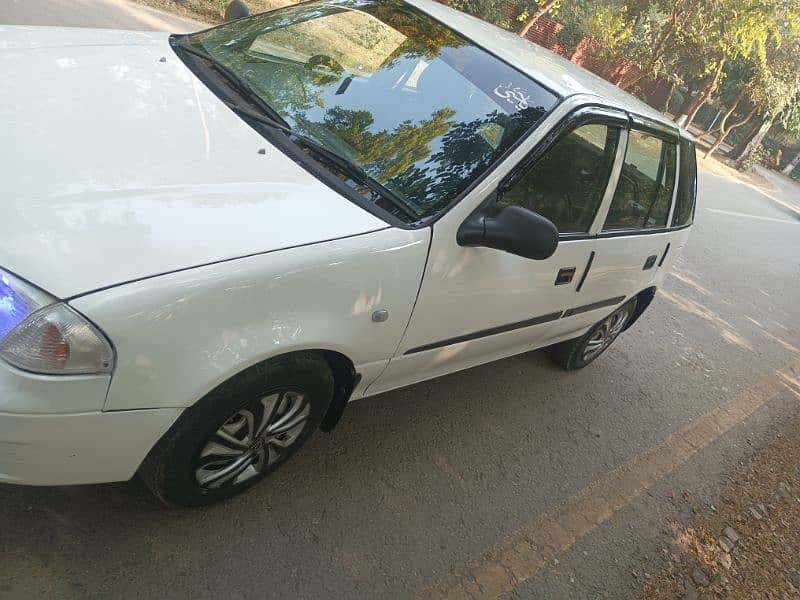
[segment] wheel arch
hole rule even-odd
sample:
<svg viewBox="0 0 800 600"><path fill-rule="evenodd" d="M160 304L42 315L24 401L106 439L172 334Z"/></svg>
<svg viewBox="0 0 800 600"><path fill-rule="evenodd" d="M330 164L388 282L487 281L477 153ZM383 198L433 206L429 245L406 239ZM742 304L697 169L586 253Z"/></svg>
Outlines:
<svg viewBox="0 0 800 600"><path fill-rule="evenodd" d="M273 361L284 359L293 355L313 353L322 357L330 369L334 380L334 393L320 427L321 431L330 432L337 425L344 411L352 393L360 379L360 375L356 371L353 361L340 351L323 348L304 348L291 350L266 357L232 374L223 381L215 385L213 389L195 400L194 404L196 404L219 387L224 385L240 376L247 371Z"/></svg>
<svg viewBox="0 0 800 600"><path fill-rule="evenodd" d="M361 376L355 369L353 361L345 355L339 352L331 350L319 350L330 367L334 378L334 395L319 428L326 433L332 431L338 423L349 401L353 391L360 380Z"/></svg>
<svg viewBox="0 0 800 600"><path fill-rule="evenodd" d="M641 291L635 295L637 299L636 307L633 314L624 328L623 331L628 329L633 325L649 306L656 294L657 290L657 286L651 286Z"/></svg>

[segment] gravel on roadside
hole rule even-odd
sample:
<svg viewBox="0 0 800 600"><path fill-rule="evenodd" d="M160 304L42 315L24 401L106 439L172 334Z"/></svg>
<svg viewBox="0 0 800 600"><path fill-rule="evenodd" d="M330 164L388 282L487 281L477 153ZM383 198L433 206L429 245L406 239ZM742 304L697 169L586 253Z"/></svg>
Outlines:
<svg viewBox="0 0 800 600"><path fill-rule="evenodd" d="M180 16L193 19L213 25L224 22L223 16L229 0L133 0L138 3ZM300 0L244 0L253 14L270 10L284 6L296 3Z"/></svg>
<svg viewBox="0 0 800 600"><path fill-rule="evenodd" d="M756 599L782 600L800 598L800 421L794 423L782 433L749 464L741 467L732 476L730 484L722 494L719 506L710 506L699 512L688 526L672 524L675 535L670 562L664 570L650 579L639 595L646 600L712 598L749 600Z"/></svg>

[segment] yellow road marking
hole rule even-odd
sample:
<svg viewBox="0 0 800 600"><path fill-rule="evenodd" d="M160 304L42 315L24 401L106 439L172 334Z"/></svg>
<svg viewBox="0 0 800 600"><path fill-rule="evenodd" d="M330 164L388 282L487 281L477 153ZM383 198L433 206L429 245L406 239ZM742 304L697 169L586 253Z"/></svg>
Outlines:
<svg viewBox="0 0 800 600"><path fill-rule="evenodd" d="M762 406L787 388L797 394L800 383L800 360L762 379L728 403L713 410L672 434L650 450L592 483L552 514L544 515L515 532L494 549L473 561L465 568L419 594L419 598L496 598L510 593L552 559L608 519L642 493L732 428L742 422Z"/></svg>

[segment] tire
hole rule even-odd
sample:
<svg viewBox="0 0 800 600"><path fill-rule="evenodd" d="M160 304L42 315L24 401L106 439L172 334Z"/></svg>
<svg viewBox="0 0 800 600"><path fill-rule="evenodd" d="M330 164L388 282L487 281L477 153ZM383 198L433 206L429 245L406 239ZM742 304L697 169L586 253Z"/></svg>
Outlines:
<svg viewBox="0 0 800 600"><path fill-rule="evenodd" d="M312 352L300 352L277 358L252 367L219 386L193 406L187 409L149 453L139 470L140 477L155 496L165 504L183 506L207 505L241 493L271 473L296 451L319 425L333 396L334 382L330 368L322 356Z"/></svg>
<svg viewBox="0 0 800 600"><path fill-rule="evenodd" d="M584 336L553 345L550 349L550 355L554 362L567 371L583 368L595 360L614 342L633 316L638 301L635 296L628 301L594 326ZM597 342L601 343L590 349L590 344L596 344Z"/></svg>

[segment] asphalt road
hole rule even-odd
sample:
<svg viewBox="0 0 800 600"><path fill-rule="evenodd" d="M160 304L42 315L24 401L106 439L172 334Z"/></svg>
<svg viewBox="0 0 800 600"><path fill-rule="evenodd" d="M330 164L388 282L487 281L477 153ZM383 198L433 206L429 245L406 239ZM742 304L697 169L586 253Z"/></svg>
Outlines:
<svg viewBox="0 0 800 600"><path fill-rule="evenodd" d="M178 33L195 31L205 27L202 23L179 17L125 0L1 0L0 5L0 24L19 25L48 25L72 27L96 27L116 29L143 30L160 30Z"/></svg>
<svg viewBox="0 0 800 600"><path fill-rule="evenodd" d="M571 375L554 367L542 351L530 353L352 404L333 434L319 434L273 478L239 499L201 510L167 510L154 503L138 483L56 488L0 487L0 597L96 598L207 597L242 598L429 597L435 594L545 598L625 598L633 596L648 573L655 573L693 509L719 501L718 494L732 466L746 460L800 414L800 187L772 174L768 193L701 169L699 207L690 244L650 310L599 361ZM2 4L0 22L74 22L58 1ZM85 11L86 24L137 26L119 13Z"/></svg>

